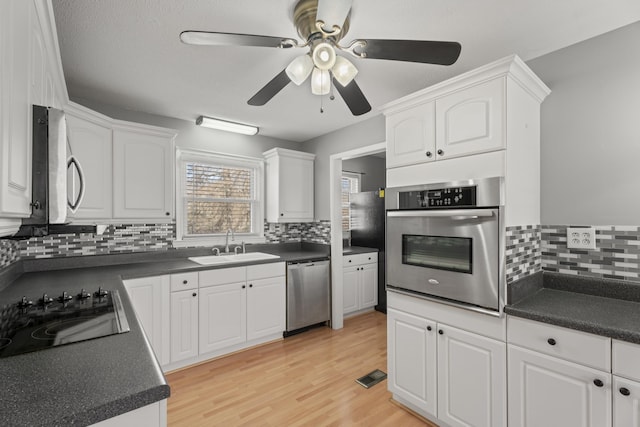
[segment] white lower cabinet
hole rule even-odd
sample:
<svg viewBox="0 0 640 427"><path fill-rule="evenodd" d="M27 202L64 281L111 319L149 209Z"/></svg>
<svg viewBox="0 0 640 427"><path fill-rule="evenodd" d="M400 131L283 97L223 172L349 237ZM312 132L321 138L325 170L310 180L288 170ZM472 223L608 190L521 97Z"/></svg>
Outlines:
<svg viewBox="0 0 640 427"><path fill-rule="evenodd" d="M170 320L171 326L170 330L171 336L171 363L191 358L197 356L199 351L198 342L198 310L199 306L198 301L198 289L187 290L174 292L171 293L171 307Z"/></svg>
<svg viewBox="0 0 640 427"><path fill-rule="evenodd" d="M509 345L508 353L509 361L509 426L546 427L556 425L565 427L600 426L611 426L612 417L611 410L611 377L609 373L513 345Z"/></svg>
<svg viewBox="0 0 640 427"><path fill-rule="evenodd" d="M170 317L166 315L170 310L170 281L169 276L158 276L154 277L126 280L124 284L137 316L140 321L160 364L164 365L170 362L170 336L169 332L170 324Z"/></svg>
<svg viewBox="0 0 640 427"><path fill-rule="evenodd" d="M506 426L506 344L498 340L463 330L445 323L396 309L392 305L387 309L388 341L388 386L395 398L412 409L436 421L451 426L497 427ZM454 314L449 320L465 323L458 314Z"/></svg>
<svg viewBox="0 0 640 427"><path fill-rule="evenodd" d="M375 251L370 253L358 254L344 257L343 280L343 314L346 314L372 308L378 303L378 265L377 263L378 255Z"/></svg>
<svg viewBox="0 0 640 427"><path fill-rule="evenodd" d="M640 382L630 380L613 375L613 427L640 427Z"/></svg>
<svg viewBox="0 0 640 427"><path fill-rule="evenodd" d="M247 338L246 327L247 310L246 297L246 282L241 282L205 287L200 290L200 353L207 353L245 342Z"/></svg>
<svg viewBox="0 0 640 427"><path fill-rule="evenodd" d="M442 324L438 324L438 418L452 426L463 426L486 427L504 426L506 422L504 415L506 403L506 343Z"/></svg>
<svg viewBox="0 0 640 427"><path fill-rule="evenodd" d="M285 330L286 314L286 280L284 276L278 276L276 277L250 280L248 281L247 304L247 340L251 341L276 334L280 334Z"/></svg>

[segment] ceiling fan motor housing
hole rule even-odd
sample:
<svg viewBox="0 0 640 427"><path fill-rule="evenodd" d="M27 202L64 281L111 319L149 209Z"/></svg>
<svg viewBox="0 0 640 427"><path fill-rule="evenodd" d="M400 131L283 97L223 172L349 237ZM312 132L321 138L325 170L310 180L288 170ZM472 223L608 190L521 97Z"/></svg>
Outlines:
<svg viewBox="0 0 640 427"><path fill-rule="evenodd" d="M332 40L335 44L342 39L349 29L350 19L350 11L347 16L343 25L338 33L329 35L325 34L318 29L316 25L317 19L318 0L301 0L295 5L293 20L299 35L302 39L308 42L319 39L327 38Z"/></svg>

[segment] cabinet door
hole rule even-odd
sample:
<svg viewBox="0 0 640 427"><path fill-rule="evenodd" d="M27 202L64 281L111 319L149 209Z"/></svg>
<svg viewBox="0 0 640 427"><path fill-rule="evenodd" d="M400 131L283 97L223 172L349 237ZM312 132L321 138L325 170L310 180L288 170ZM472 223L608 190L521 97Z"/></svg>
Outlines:
<svg viewBox="0 0 640 427"><path fill-rule="evenodd" d="M112 138L111 129L69 114L67 116L68 138L72 154L76 156L81 164L85 178L85 195L81 205L73 217L80 219L110 219L112 215ZM71 168L73 174L68 181L69 191L75 197L79 189L79 182L75 169Z"/></svg>
<svg viewBox="0 0 640 427"><path fill-rule="evenodd" d="M417 106L410 109L389 115L386 119L386 133L387 143L386 160L388 168L406 165L433 161L436 157L435 150L435 105L433 101L423 105Z"/></svg>
<svg viewBox="0 0 640 427"><path fill-rule="evenodd" d="M199 335L200 347L200 354L204 354L247 341L246 340L246 318L247 314L246 297L246 282L240 282L229 284L212 286L200 289L200 331Z"/></svg>
<svg viewBox="0 0 640 427"><path fill-rule="evenodd" d="M162 219L168 221L172 218L173 182L173 146L171 137L148 134L138 131L119 129L113 129L113 188L114 218L119 219L135 218L140 219Z"/></svg>
<svg viewBox="0 0 640 427"><path fill-rule="evenodd" d="M190 358L198 355L198 290L189 290L171 293L171 335L170 339L171 343L171 363Z"/></svg>
<svg viewBox="0 0 640 427"><path fill-rule="evenodd" d="M373 307L378 303L378 266L376 262L372 264L365 264L360 267L359 276L359 284L360 288L359 297L359 308L361 309Z"/></svg>
<svg viewBox="0 0 640 427"><path fill-rule="evenodd" d="M128 280L124 282L126 289L135 311L138 319L139 319L155 353L157 358L161 365L169 364L170 358L170 319L167 315L170 309L170 283L169 276L152 277Z"/></svg>
<svg viewBox="0 0 640 427"><path fill-rule="evenodd" d="M505 78L499 78L489 82L477 85L445 96L436 100L436 153L438 159L449 158L496 150L505 148L505 137L504 133L505 119Z"/></svg>
<svg viewBox="0 0 640 427"><path fill-rule="evenodd" d="M358 294L359 266L343 267L343 313L346 314L358 310L359 299Z"/></svg>
<svg viewBox="0 0 640 427"><path fill-rule="evenodd" d="M279 219L287 222L312 221L314 213L314 205L313 160L302 159L293 157L281 156L279 160L279 204L280 210L279 215Z"/></svg>
<svg viewBox="0 0 640 427"><path fill-rule="evenodd" d="M252 280L248 282L247 303L247 340L251 340L275 334L280 334L285 330L286 312L285 277L281 276L272 278Z"/></svg>
<svg viewBox="0 0 640 427"><path fill-rule="evenodd" d="M437 407L436 330L436 324L432 321L389 308L387 312L387 325L388 389L395 395L435 416Z"/></svg>
<svg viewBox="0 0 640 427"><path fill-rule="evenodd" d="M614 427L640 427L640 383L615 376L613 376L613 423Z"/></svg>
<svg viewBox="0 0 640 427"><path fill-rule="evenodd" d="M505 343L438 323L438 418L451 426L498 427L506 425L506 347Z"/></svg>
<svg viewBox="0 0 640 427"><path fill-rule="evenodd" d="M509 425L515 426L538 427L558 426L569 427L600 426L604 427L611 426L612 421L611 406L611 374L515 346L509 345L508 353L509 361L508 375L509 387ZM601 382L602 386L596 386Z"/></svg>
<svg viewBox="0 0 640 427"><path fill-rule="evenodd" d="M31 216L31 181L32 101L30 97L32 60L31 50L37 47L35 35L32 24L36 19L33 1L19 0L0 1L0 162L0 217L9 217L18 218ZM15 224L14 233L19 225L18 220ZM2 234L6 234L3 223ZM7 230L13 225L7 224Z"/></svg>

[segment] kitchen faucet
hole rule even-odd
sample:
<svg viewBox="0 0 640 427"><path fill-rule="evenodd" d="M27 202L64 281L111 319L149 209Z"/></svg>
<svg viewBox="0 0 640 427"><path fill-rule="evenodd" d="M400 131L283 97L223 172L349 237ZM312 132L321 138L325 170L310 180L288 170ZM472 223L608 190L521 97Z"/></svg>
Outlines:
<svg viewBox="0 0 640 427"><path fill-rule="evenodd" d="M234 233L232 229L230 228L226 231L225 246L225 253L228 254L230 253L229 248L229 233L231 233L231 240L234 241Z"/></svg>

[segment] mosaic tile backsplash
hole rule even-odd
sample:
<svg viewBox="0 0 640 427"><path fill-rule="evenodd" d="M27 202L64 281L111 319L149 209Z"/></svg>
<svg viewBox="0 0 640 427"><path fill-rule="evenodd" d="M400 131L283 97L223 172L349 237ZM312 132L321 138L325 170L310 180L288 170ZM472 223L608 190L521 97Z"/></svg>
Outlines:
<svg viewBox="0 0 640 427"><path fill-rule="evenodd" d="M640 226L595 226L596 232L596 250L570 249L566 248L566 227L581 227L576 225L544 225L542 229L541 237L542 263L543 270L567 274L609 279L618 279L636 282L640 282Z"/></svg>
<svg viewBox="0 0 640 427"><path fill-rule="evenodd" d="M326 244L330 244L331 236L331 227L329 219L320 221L305 223L285 223L281 224L271 223L265 223L264 233L267 243L279 243L303 241L308 242Z"/></svg>
<svg viewBox="0 0 640 427"><path fill-rule="evenodd" d="M98 235L90 233L52 235L21 240L0 239L0 269L8 266L21 259L49 258L75 256L117 254L137 252L160 251L171 250L173 241L176 235L176 226L174 222L169 224L127 224L109 225L102 235ZM279 224L265 224L265 238L267 242L272 243L299 241L330 244L330 221L318 221L311 223Z"/></svg>
<svg viewBox="0 0 640 427"><path fill-rule="evenodd" d="M541 270L541 249L540 245L541 233L541 225L528 225L526 226L512 226L506 228L505 256L506 258L506 283L508 284L537 272Z"/></svg>

